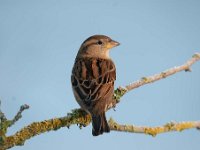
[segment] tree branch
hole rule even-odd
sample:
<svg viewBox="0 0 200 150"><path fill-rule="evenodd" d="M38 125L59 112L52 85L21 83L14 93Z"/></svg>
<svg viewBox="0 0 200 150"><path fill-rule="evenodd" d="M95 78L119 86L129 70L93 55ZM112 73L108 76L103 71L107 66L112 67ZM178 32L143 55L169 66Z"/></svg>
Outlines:
<svg viewBox="0 0 200 150"><path fill-rule="evenodd" d="M122 96L126 93L134 89L144 85L147 84L152 83L161 79L163 79L176 73L182 71L191 72L191 71L190 67L196 62L200 60L200 53L197 53L193 55L192 58L190 58L187 62L180 66L176 66L160 73L147 77L142 77L141 79L134 82L130 84L125 86L126 87L120 87L117 89L120 96L118 97L117 97L118 95L115 97L118 99L122 98L120 97Z"/></svg>
<svg viewBox="0 0 200 150"><path fill-rule="evenodd" d="M8 137L6 137L6 135L8 127L10 127L16 123L14 122L17 122L22 116L22 112L27 109L29 108L29 106L25 104L26 105L22 105L16 115L12 120L8 120L5 115L1 110L0 108L0 150L3 149L3 144L4 145L5 145L5 141L7 141ZM0 100L0 104L1 106L1 102ZM4 149L8 149L6 148L4 148Z"/></svg>
<svg viewBox="0 0 200 150"><path fill-rule="evenodd" d="M21 114L23 110L28 109L28 105L23 105L13 120L7 120L4 114L0 110L0 120L1 118L0 127L0 150L4 150L12 147L16 145L23 145L26 140L30 138L45 132L56 130L62 127L69 127L74 124L78 124L80 128L83 126L87 126L91 121L91 116L84 111L80 109L75 109L70 113L69 113L64 117L51 119L39 122L34 122L27 126L21 129L21 130L10 136L6 136L7 128L14 124L20 117L21 119ZM151 83L167 77L176 73L184 70L189 72L191 65L195 63L196 61L200 60L200 53L198 53L193 55L191 59L190 59L184 64L180 66L172 68L155 75L147 77L144 77L124 87L119 87L114 91L113 100L113 104L110 108L114 107L118 103L119 103L122 96L128 92L143 85ZM116 131L120 131L136 133L142 133L149 134L153 136L160 133L172 131L181 131L185 129L194 128L200 129L200 121L187 122L175 123L169 123L163 126L157 127L144 127L129 125L123 125L117 124L112 118L109 122L110 129Z"/></svg>
<svg viewBox="0 0 200 150"><path fill-rule="evenodd" d="M19 145L24 145L24 142L34 136L44 133L44 132L53 131L60 129L62 127L69 127L74 124L79 124L79 128L81 128L83 126L87 126L91 121L91 116L84 111L80 109L75 109L71 111L73 112L67 114L67 116L63 117L46 120L39 122L34 122L27 126L23 128L19 131L17 132L13 135L6 137L6 138L0 146L0 150L2 150L10 148L16 145L21 146Z"/></svg>
<svg viewBox="0 0 200 150"><path fill-rule="evenodd" d="M194 121L180 122L178 123L174 122L170 122L162 126L152 127L143 126L127 125L122 125L117 123L111 118L109 121L109 125L111 129L111 130L124 132L137 133L147 134L152 136L154 137L158 134L167 132L176 131L182 131L188 129L194 128L199 129L200 127L200 121Z"/></svg>

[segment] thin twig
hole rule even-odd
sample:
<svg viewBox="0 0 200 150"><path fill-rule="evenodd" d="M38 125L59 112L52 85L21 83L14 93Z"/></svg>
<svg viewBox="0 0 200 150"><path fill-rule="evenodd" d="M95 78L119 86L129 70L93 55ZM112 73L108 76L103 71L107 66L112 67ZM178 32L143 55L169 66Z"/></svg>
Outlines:
<svg viewBox="0 0 200 150"><path fill-rule="evenodd" d="M10 123L8 127L10 127L16 123L22 116L22 112L27 109L29 109L29 105L25 104L21 106L19 110L15 116L11 121L10 119Z"/></svg>
<svg viewBox="0 0 200 150"><path fill-rule="evenodd" d="M163 79L178 72L186 70L184 71L191 71L190 67L196 62L199 60L200 60L200 53L197 53L193 55L191 59L190 59L185 63L183 65L174 67L160 73L147 77L142 77L141 79L134 82L130 84L125 86L125 88L124 88L127 92L139 87L143 85L151 83L161 79Z"/></svg>

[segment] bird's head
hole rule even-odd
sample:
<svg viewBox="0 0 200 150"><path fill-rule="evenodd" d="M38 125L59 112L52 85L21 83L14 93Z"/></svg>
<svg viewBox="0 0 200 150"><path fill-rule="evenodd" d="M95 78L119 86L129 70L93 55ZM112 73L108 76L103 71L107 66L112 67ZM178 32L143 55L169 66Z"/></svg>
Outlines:
<svg viewBox="0 0 200 150"><path fill-rule="evenodd" d="M109 50L114 47L118 46L120 43L111 39L110 37L103 35L94 35L85 40L82 44L80 48L78 53L78 57L88 57L109 59Z"/></svg>

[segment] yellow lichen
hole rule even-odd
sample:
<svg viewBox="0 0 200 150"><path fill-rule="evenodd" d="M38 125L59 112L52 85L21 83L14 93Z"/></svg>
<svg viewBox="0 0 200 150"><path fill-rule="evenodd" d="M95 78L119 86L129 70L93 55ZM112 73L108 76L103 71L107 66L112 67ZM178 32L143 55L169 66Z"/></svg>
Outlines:
<svg viewBox="0 0 200 150"><path fill-rule="evenodd" d="M145 134L148 134L154 137L158 134L162 132L164 132L163 128L159 127L151 128L146 127L144 130Z"/></svg>
<svg viewBox="0 0 200 150"><path fill-rule="evenodd" d="M175 124L176 123L171 122L169 123L168 123L164 125L165 129L167 129L169 131L173 129Z"/></svg>
<svg viewBox="0 0 200 150"><path fill-rule="evenodd" d="M185 129L191 128L195 125L191 122L182 122L184 123L180 123L176 125L176 129L177 131L181 131Z"/></svg>
<svg viewBox="0 0 200 150"><path fill-rule="evenodd" d="M163 78L167 77L166 76L166 72L161 72L162 79Z"/></svg>
<svg viewBox="0 0 200 150"><path fill-rule="evenodd" d="M198 53L195 54L191 57L196 58L200 59L198 58L200 58L200 54Z"/></svg>
<svg viewBox="0 0 200 150"><path fill-rule="evenodd" d="M143 82L147 83L151 82L149 78L145 77L143 77L141 78Z"/></svg>
<svg viewBox="0 0 200 150"><path fill-rule="evenodd" d="M113 99L116 100L117 104L119 102L121 97L127 92L127 89L125 88L120 87L118 88L115 90L114 89Z"/></svg>

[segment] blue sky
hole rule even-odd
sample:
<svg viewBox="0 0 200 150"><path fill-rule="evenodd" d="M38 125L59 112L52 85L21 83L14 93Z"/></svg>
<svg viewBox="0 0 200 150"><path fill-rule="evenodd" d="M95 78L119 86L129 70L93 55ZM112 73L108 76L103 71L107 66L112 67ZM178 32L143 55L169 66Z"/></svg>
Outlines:
<svg viewBox="0 0 200 150"><path fill-rule="evenodd" d="M177 1L167 0L162 1L156 0L111 0L107 1L103 0L68 1L62 0L17 0L0 0L0 98L2 102L2 108L8 118L12 118L16 114L21 104L30 104L30 109L23 113L23 118L9 129L8 135L12 134L24 126L36 121L64 116L72 109L79 107L75 101L72 93L70 79L71 71L76 54L82 42L88 37L95 34L105 34L122 44L111 51L111 56L115 63L117 68L117 76L116 87L128 84L142 77L157 73L174 66L182 64L196 52L200 52L200 16L200 1L196 0L175 0ZM107 118L113 117L117 122L129 124L154 126L161 125L173 120L177 121L200 120L200 77L200 65L199 62L192 66L192 72L188 73L182 72L170 77L152 84L146 85L132 91L127 94L122 98L122 102L116 107L116 111L110 110L107 114ZM56 149L65 150L66 148L81 149L94 149L98 150L107 149L112 149L119 150L123 148L130 149L144 150L155 149L170 150L181 149L183 150L200 148L200 133L194 129L178 133L168 133L159 135L155 138L145 135L115 132L96 137L91 136L91 125L80 130L77 126L73 126L69 129L65 128L37 136L27 141L24 146L12 148L23 150L47 149L51 150Z"/></svg>

